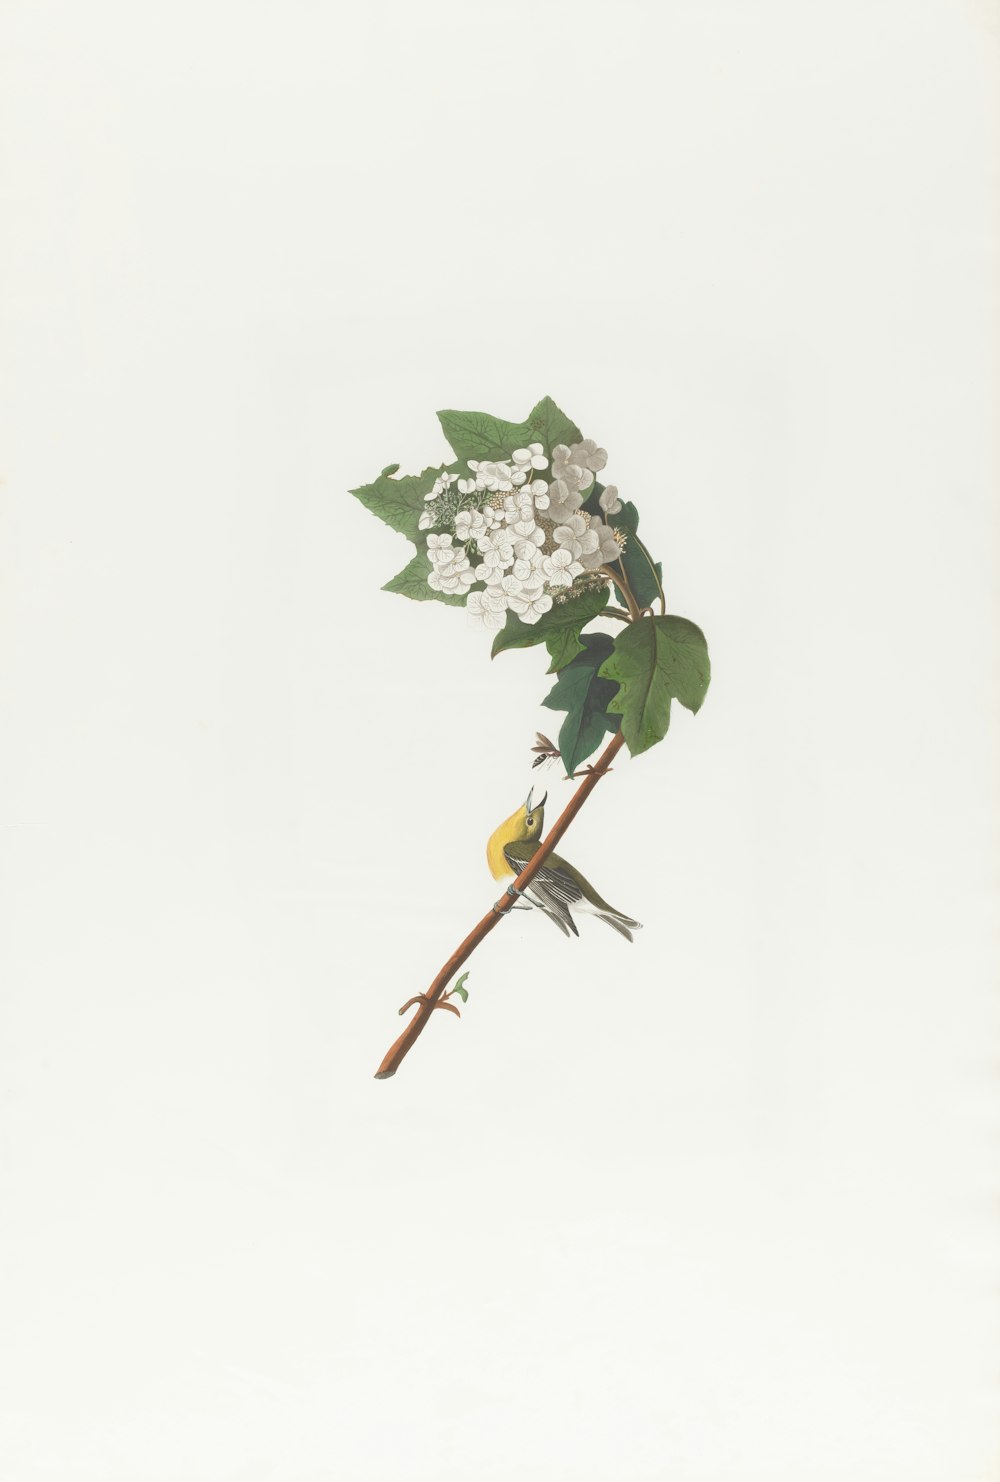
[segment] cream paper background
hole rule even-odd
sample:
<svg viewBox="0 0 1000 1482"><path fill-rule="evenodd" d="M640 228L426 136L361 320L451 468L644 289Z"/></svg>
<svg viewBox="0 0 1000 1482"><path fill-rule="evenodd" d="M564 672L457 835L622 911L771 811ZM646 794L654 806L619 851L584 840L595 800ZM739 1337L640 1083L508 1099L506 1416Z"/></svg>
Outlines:
<svg viewBox="0 0 1000 1482"><path fill-rule="evenodd" d="M998 1463L996 862L997 8L984 4L465 3L9 4L3 7L2 921L0 925L0 1475L15 1482L988 1482ZM440 1015L393 1083L372 1080L405 998L421 989L494 896L482 844L527 791L532 731L556 726L538 653L490 659L461 613L379 593L407 548L344 493L398 458L408 471L446 455L433 412L452 405L518 418L548 393L610 451L609 468L665 562L671 608L705 627L716 678L699 717L678 711L667 743L602 782L565 849L645 929L633 949L592 921L567 944L542 919L515 917L474 958L462 1024Z"/></svg>

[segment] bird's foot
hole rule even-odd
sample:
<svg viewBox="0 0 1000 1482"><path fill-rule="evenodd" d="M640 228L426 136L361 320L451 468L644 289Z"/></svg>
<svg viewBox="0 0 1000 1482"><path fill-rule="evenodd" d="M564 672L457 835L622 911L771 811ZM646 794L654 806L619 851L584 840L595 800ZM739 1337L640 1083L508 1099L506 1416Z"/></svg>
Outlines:
<svg viewBox="0 0 1000 1482"><path fill-rule="evenodd" d="M462 1017L460 1011L455 1005L440 999L432 999L424 992L409 999L398 1011L399 1015L403 1015L406 1011L415 1005L423 1005L428 1007L432 1010L437 1009L442 1009L452 1013L458 1017Z"/></svg>
<svg viewBox="0 0 1000 1482"><path fill-rule="evenodd" d="M513 884L507 887L506 894L515 898L515 904L502 911L500 908L503 901L503 897L498 901L493 904L493 910L495 914L500 915L507 914L510 910L517 909L531 909L530 905L521 905L516 903L518 897L523 896L525 892L516 888Z"/></svg>
<svg viewBox="0 0 1000 1482"><path fill-rule="evenodd" d="M567 776L564 780L575 780L582 777L585 777L594 772L598 772L601 776L614 769L610 767L596 767L592 764L588 763L584 768Z"/></svg>

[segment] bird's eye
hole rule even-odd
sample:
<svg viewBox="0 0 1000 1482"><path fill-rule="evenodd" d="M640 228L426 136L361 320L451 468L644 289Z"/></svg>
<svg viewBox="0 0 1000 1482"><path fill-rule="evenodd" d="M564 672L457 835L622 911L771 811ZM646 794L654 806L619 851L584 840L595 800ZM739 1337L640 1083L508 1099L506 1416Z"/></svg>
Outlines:
<svg viewBox="0 0 1000 1482"><path fill-rule="evenodd" d="M533 824L533 816L529 815L526 821L527 825L530 826Z"/></svg>

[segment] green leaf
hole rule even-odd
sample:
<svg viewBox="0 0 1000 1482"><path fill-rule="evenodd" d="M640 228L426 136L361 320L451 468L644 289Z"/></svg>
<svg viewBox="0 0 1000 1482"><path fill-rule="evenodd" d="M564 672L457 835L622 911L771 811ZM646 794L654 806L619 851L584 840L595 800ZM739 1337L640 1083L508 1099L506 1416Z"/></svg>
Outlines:
<svg viewBox="0 0 1000 1482"><path fill-rule="evenodd" d="M511 423L485 413L444 410L437 414L446 437L460 462L508 459L515 448L523 447L531 438L531 430L527 423Z"/></svg>
<svg viewBox="0 0 1000 1482"><path fill-rule="evenodd" d="M607 634L587 634L581 639L585 649L560 671L556 684L542 703L545 707L568 712L559 732L559 748L567 773L572 776L580 764L597 749L606 732L618 730L620 717L608 711L617 692L616 684L600 675L601 666L612 654L615 641Z"/></svg>
<svg viewBox="0 0 1000 1482"><path fill-rule="evenodd" d="M656 577L662 582L662 567L660 562L655 563L656 576L653 575L653 566L639 543L637 532L639 517L635 504L624 502L619 514L604 518L611 527L625 531L628 537L622 562L626 578L640 607L651 606L659 597L659 588ZM623 600L619 591L619 599Z"/></svg>
<svg viewBox="0 0 1000 1482"><path fill-rule="evenodd" d="M676 616L644 618L629 625L615 637L613 654L601 664L600 675L621 685L618 693L609 704L608 711L622 715L622 731L631 754L636 756L663 739L669 727L671 698L675 698L694 713L700 708L710 681L710 665L705 636L695 624Z"/></svg>
<svg viewBox="0 0 1000 1482"><path fill-rule="evenodd" d="M443 430L458 459L493 460L508 458L514 450L534 441L541 441L549 455L553 447L561 443L570 444L581 440L582 433L549 396L545 397L533 408L523 423L512 423L485 413L446 410L438 413Z"/></svg>
<svg viewBox="0 0 1000 1482"><path fill-rule="evenodd" d="M602 520L613 528L622 529L629 536L622 561L625 575L640 607L650 606L658 599L660 588L657 583L657 577L662 586L662 566L660 562L651 563L640 544L637 534L639 516L635 504L623 501L621 512L610 517L600 508L599 497L606 487L595 479L582 506L583 511ZM617 599L624 604L624 598L620 589L616 587Z"/></svg>
<svg viewBox="0 0 1000 1482"><path fill-rule="evenodd" d="M526 624L512 611L508 611L505 626L496 636L492 645L491 658L508 649L530 647L544 642L548 648L552 661L549 672L554 672L562 667L585 648L579 637L583 626L597 616L607 604L609 597L608 588L603 588L587 591L563 603L557 603L535 624Z"/></svg>
<svg viewBox="0 0 1000 1482"><path fill-rule="evenodd" d="M468 970L459 977L454 985L449 991L448 996L456 995L460 996L463 1002L467 1004L469 995L468 991L464 986L469 974Z"/></svg>
<svg viewBox="0 0 1000 1482"><path fill-rule="evenodd" d="M696 715L703 703L710 683L711 671L706 639L701 629L691 621L678 616L669 615L655 618L661 653L665 650L664 661L674 697L686 708Z"/></svg>
<svg viewBox="0 0 1000 1482"><path fill-rule="evenodd" d="M382 590L403 595L414 600L434 600L453 606L464 606L464 596L433 591L427 584L427 577L432 568L428 557L426 532L419 530L418 523L425 506L425 497L442 471L456 471L457 465L439 465L425 469L421 474L400 478L392 477L400 465L393 464L386 467L374 483L349 491L367 508L391 528L406 536L416 546L416 553L399 573L383 586Z"/></svg>
<svg viewBox="0 0 1000 1482"><path fill-rule="evenodd" d="M425 469L421 474L399 478L392 477L392 472L398 469L398 465L391 465L372 483L350 491L362 504L391 528L418 543L422 533L418 531L418 521L424 507L424 496L429 492L442 469L441 465Z"/></svg>
<svg viewBox="0 0 1000 1482"><path fill-rule="evenodd" d="M531 433L528 441L542 441L547 453L551 455L552 448L560 444L571 445L582 440L580 429L566 416L550 397L544 397L530 412L527 419L527 425Z"/></svg>
<svg viewBox="0 0 1000 1482"><path fill-rule="evenodd" d="M382 590L403 595L414 600L437 600L453 606L465 606L465 596L453 593L445 593L434 590L428 585L427 578L433 568L424 548L419 549L404 569L383 586Z"/></svg>

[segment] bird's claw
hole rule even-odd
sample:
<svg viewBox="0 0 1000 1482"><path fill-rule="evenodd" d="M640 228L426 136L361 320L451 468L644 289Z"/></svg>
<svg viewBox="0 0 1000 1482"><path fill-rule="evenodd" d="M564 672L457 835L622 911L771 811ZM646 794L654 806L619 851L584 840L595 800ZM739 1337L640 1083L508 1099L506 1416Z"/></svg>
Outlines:
<svg viewBox="0 0 1000 1482"><path fill-rule="evenodd" d="M494 903L492 908L494 913L498 915L506 914L513 909L530 909L530 906L521 906L516 904L517 898L523 896L525 892L517 888L513 884L507 887L506 894L514 898L515 904L508 907L505 912L500 909L503 899Z"/></svg>
<svg viewBox="0 0 1000 1482"><path fill-rule="evenodd" d="M403 1015L406 1011L415 1005L421 1004L427 1006L431 1009L442 1009L452 1013L460 1018L461 1016L460 1010L456 1006L441 999L432 999L426 994L422 993L410 998L398 1011L399 1015Z"/></svg>

